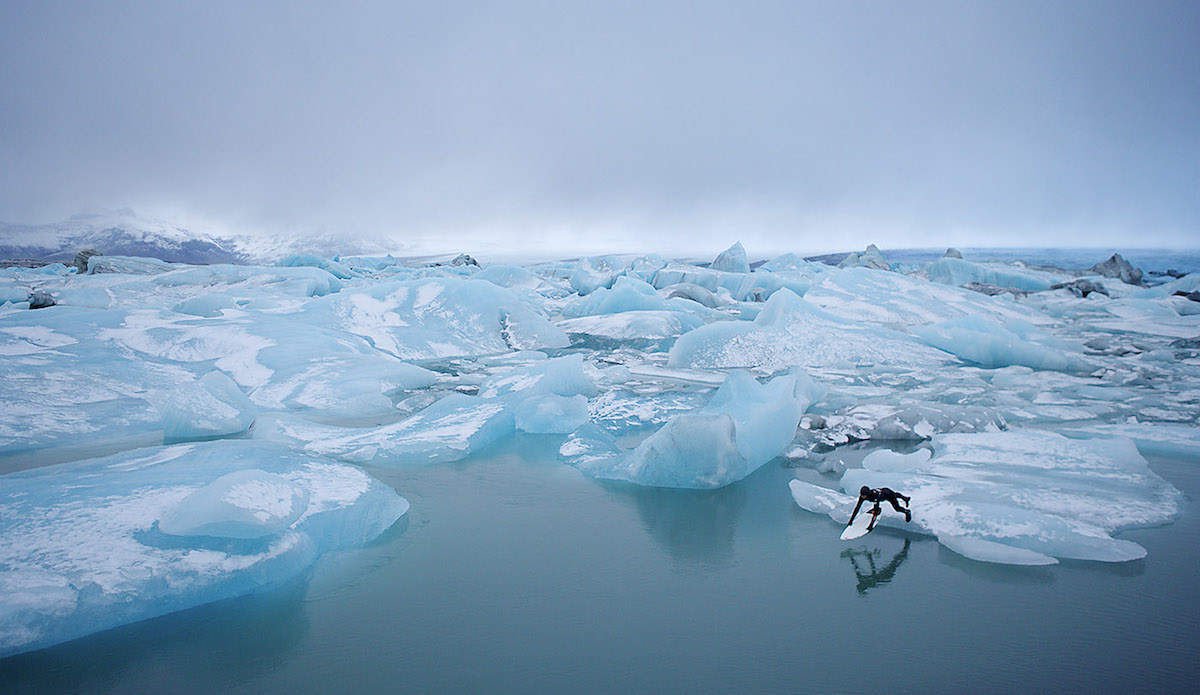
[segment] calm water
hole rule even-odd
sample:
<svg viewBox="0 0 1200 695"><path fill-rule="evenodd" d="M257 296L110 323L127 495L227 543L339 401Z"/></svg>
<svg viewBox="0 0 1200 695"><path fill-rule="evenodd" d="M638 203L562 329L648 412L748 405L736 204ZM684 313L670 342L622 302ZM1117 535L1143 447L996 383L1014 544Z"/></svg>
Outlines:
<svg viewBox="0 0 1200 695"><path fill-rule="evenodd" d="M796 508L785 484L794 475L817 481L819 474L770 464L745 481L716 492L658 490L597 483L554 461L557 440L522 436L461 464L399 470L371 469L412 501L410 516L368 549L324 557L311 577L272 593L222 602L0 661L0 693L48 692L195 693L400 692L876 692L885 691L1066 692L1191 691L1200 675L1196 657L1200 516L1191 502L1175 525L1124 534L1148 548L1147 560L1117 566L1070 562L1051 568L1006 568L966 561L925 538L882 529L853 544L840 541L834 523ZM1154 468L1194 500L1200 492L1198 464L1155 460Z"/></svg>

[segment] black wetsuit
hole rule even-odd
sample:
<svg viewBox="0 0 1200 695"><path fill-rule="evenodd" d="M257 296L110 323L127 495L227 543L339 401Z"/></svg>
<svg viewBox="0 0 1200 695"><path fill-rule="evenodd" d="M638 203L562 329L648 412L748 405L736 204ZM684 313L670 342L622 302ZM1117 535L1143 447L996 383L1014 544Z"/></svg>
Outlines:
<svg viewBox="0 0 1200 695"><path fill-rule="evenodd" d="M860 490L860 495L854 511L851 516L852 521L856 517L864 501L872 502L873 506L870 512L877 518L881 510L880 503L885 501L890 503L896 511L904 514L907 521L911 520L911 514L907 508L900 506L899 500L904 500L906 507L912 499L885 487L874 489L864 486ZM874 526L875 520L871 521L870 527Z"/></svg>

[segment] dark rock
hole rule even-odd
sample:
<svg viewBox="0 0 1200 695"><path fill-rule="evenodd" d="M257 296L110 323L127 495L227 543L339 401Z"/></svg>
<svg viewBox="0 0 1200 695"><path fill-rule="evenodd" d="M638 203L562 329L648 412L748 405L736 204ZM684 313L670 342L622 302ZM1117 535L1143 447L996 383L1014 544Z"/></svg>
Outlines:
<svg viewBox="0 0 1200 695"><path fill-rule="evenodd" d="M31 293L29 299L30 309L39 309L53 306L57 303L50 294L44 291L36 290Z"/></svg>
<svg viewBox="0 0 1200 695"><path fill-rule="evenodd" d="M465 266L469 265L479 267L481 266L474 258L464 252L453 259L450 264L453 266Z"/></svg>
<svg viewBox="0 0 1200 695"><path fill-rule="evenodd" d="M1112 257L1102 263L1092 266L1090 270L1105 277L1115 278L1132 285L1141 285L1143 274L1141 270L1134 267L1116 252Z"/></svg>
<svg viewBox="0 0 1200 695"><path fill-rule="evenodd" d="M1106 289L1100 284L1085 279L1081 279L1066 283L1060 283L1052 285L1049 290L1066 289L1070 291L1078 297L1083 298L1087 297L1090 293L1095 292L1106 296L1110 296Z"/></svg>
<svg viewBox="0 0 1200 695"><path fill-rule="evenodd" d="M1176 291L1172 296L1181 296L1192 301L1200 302L1200 290L1196 290L1190 292Z"/></svg>
<svg viewBox="0 0 1200 695"><path fill-rule="evenodd" d="M75 255L73 263L77 270L78 274L86 274L88 271L88 258L102 254L94 249L88 248L80 251Z"/></svg>
<svg viewBox="0 0 1200 695"><path fill-rule="evenodd" d="M961 251L953 247L949 247L946 251L944 255L945 258L951 258L962 259L963 257Z"/></svg>

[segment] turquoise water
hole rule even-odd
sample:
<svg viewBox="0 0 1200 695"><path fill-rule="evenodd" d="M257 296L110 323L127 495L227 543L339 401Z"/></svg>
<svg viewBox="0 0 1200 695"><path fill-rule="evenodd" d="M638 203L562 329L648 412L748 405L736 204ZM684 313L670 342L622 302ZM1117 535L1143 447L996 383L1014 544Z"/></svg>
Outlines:
<svg viewBox="0 0 1200 695"><path fill-rule="evenodd" d="M661 490L595 482L554 460L558 438L513 437L462 463L417 468L369 470L413 502L409 516L367 549L324 557L311 577L268 594L213 604L0 661L0 693L51 692L187 693L408 692L739 692L1067 692L1190 691L1199 675L1195 592L1200 583L1200 515L1190 501L1176 524L1122 534L1148 548L1146 560L1117 565L1071 562L1048 568L1001 567L966 561L927 538L883 529L851 544L837 540L840 527L794 506L786 484L794 475L817 483L821 475L772 463L738 484L716 491ZM1151 460L1155 470L1195 500L1200 493L1197 463Z"/></svg>

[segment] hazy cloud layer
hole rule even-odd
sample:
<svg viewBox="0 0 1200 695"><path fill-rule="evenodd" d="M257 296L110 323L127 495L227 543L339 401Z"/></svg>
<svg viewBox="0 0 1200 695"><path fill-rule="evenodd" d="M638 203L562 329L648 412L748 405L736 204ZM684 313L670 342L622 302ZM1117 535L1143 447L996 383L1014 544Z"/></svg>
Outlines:
<svg viewBox="0 0 1200 695"><path fill-rule="evenodd" d="M48 222L93 205L200 216L267 231L329 229L485 243L552 244L579 233L597 234L624 248L722 247L739 238L750 248L813 250L865 245L1016 244L1196 245L1200 212L1200 3L1186 2L864 2L495 2L491 3L151 2L3 3L0 22L0 220Z"/></svg>

